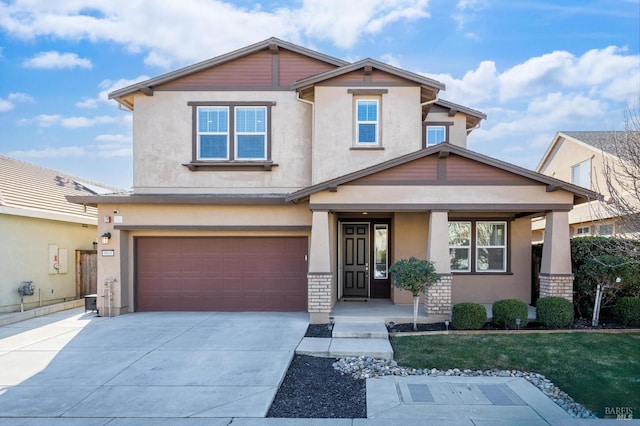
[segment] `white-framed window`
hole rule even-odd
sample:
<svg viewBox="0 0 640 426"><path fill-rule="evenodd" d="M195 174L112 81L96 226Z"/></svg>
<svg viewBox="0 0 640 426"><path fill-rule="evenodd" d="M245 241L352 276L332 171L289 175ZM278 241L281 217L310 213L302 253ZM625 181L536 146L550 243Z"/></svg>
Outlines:
<svg viewBox="0 0 640 426"><path fill-rule="evenodd" d="M447 126L441 125L427 125L425 130L426 134L426 146L432 146L446 141L447 139L446 134L447 130Z"/></svg>
<svg viewBox="0 0 640 426"><path fill-rule="evenodd" d="M471 222L449 222L448 226L449 240L450 263L451 271L454 272L471 272L471 229L472 227Z"/></svg>
<svg viewBox="0 0 640 426"><path fill-rule="evenodd" d="M375 268L374 279L388 279L388 225L384 224L376 224L374 227L374 248Z"/></svg>
<svg viewBox="0 0 640 426"><path fill-rule="evenodd" d="M223 106L207 106L197 108L197 160L206 159L225 160L229 159L229 107Z"/></svg>
<svg viewBox="0 0 640 426"><path fill-rule="evenodd" d="M508 227L506 221L450 221L448 225L449 236L450 267L452 272L487 273L498 273L507 272L508 265L507 261L508 245L507 233Z"/></svg>
<svg viewBox="0 0 640 426"><path fill-rule="evenodd" d="M266 133L267 125L267 108L263 106L237 106L235 109L235 158L241 160L259 160L266 159L267 151L267 137Z"/></svg>
<svg viewBox="0 0 640 426"><path fill-rule="evenodd" d="M192 109L193 126L192 124L193 164L206 162L209 166L217 162L245 162L249 165L253 162L267 162L271 160L270 120L271 116L271 109L276 102L244 102L195 101L187 103Z"/></svg>
<svg viewBox="0 0 640 426"><path fill-rule="evenodd" d="M571 171L571 183L582 187L590 189L591 185L591 160L589 159L582 162L572 166Z"/></svg>
<svg viewBox="0 0 640 426"><path fill-rule="evenodd" d="M358 99L356 102L356 145L368 146L379 145L379 99Z"/></svg>
<svg viewBox="0 0 640 426"><path fill-rule="evenodd" d="M579 236L586 236L591 234L590 226L581 226L583 227L578 227L576 230L576 235Z"/></svg>
<svg viewBox="0 0 640 426"><path fill-rule="evenodd" d="M614 231L614 226L611 222L611 224L599 224L597 227L597 234L600 236L609 236L613 235Z"/></svg>
<svg viewBox="0 0 640 426"><path fill-rule="evenodd" d="M476 226L476 272L506 272L506 257L507 245L506 234L507 226L505 221L485 222L477 221Z"/></svg>

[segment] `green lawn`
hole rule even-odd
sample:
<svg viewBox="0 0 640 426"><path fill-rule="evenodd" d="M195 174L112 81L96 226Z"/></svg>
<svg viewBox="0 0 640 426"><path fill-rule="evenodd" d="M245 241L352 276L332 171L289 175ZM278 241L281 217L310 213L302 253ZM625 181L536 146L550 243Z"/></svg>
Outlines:
<svg viewBox="0 0 640 426"><path fill-rule="evenodd" d="M584 333L559 333L555 334L488 334L466 335L432 335L393 337L391 341L395 352L395 359L401 365L414 368L461 369L514 369L542 373L581 404L595 412L600 417L605 417L605 407L631 407L635 418L640 418L640 333L628 334Z"/></svg>

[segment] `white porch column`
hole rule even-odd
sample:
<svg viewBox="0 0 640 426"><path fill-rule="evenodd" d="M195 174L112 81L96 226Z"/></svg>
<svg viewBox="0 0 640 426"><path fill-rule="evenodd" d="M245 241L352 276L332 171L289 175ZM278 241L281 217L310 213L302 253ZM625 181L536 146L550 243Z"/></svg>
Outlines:
<svg viewBox="0 0 640 426"><path fill-rule="evenodd" d="M568 211L553 211L546 214L546 223L540 273L540 297L553 296L563 297L573 302L573 277L571 263L570 233Z"/></svg>
<svg viewBox="0 0 640 426"><path fill-rule="evenodd" d="M328 211L313 211L312 220L312 226L308 270L308 309L311 323L324 323L329 322L329 316L332 306L332 291L331 287L333 280L333 275L331 271L331 260L329 214Z"/></svg>
<svg viewBox="0 0 640 426"><path fill-rule="evenodd" d="M448 226L448 211L433 211L430 213L427 246L427 259L433 262L437 272L440 276L438 282L426 290L424 302L424 307L427 315L450 315L451 309L451 290L452 278L450 264Z"/></svg>

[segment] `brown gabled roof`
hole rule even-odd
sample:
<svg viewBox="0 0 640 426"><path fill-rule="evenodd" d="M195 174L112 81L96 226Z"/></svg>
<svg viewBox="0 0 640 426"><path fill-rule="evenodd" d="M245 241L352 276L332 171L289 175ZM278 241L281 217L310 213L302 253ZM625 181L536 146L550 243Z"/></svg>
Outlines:
<svg viewBox="0 0 640 426"><path fill-rule="evenodd" d="M474 128L479 125L480 121L487 118L486 114L480 111L467 107L442 99L439 99L433 104L449 110L449 116L452 116L459 112L466 116L466 126L468 130Z"/></svg>
<svg viewBox="0 0 640 426"><path fill-rule="evenodd" d="M298 202L317 192L334 189L341 185L347 184L361 178L431 155L444 155L453 154L516 174L547 186L548 192L562 189L574 194L574 205L601 198L600 194L595 192L563 181L558 179L535 172L470 150L446 143L441 143L367 168L336 178L305 188L293 193L286 197L286 201Z"/></svg>
<svg viewBox="0 0 640 426"><path fill-rule="evenodd" d="M117 192L122 190L63 173L8 157L0 154L0 212L29 216L44 216L51 217L52 214L95 220L97 216L97 210L67 201L66 196L73 195L91 195Z"/></svg>
<svg viewBox="0 0 640 426"><path fill-rule="evenodd" d="M313 85L345 74L351 72L368 67L374 68L385 72L411 81L423 85L436 89L436 91L445 89L445 84L432 79L374 60L374 59L367 58L357 62L341 66L341 67L299 80L292 85L292 89L298 89Z"/></svg>
<svg viewBox="0 0 640 426"><path fill-rule="evenodd" d="M302 47L273 37L265 40L213 58L172 71L151 79L128 86L124 88L113 91L108 95L109 99L115 99L120 102L122 98L129 96L137 92L147 92L153 89L153 87L187 75L201 71L251 54L265 49L274 48L282 48L328 63L337 67L343 66L350 63L349 62Z"/></svg>

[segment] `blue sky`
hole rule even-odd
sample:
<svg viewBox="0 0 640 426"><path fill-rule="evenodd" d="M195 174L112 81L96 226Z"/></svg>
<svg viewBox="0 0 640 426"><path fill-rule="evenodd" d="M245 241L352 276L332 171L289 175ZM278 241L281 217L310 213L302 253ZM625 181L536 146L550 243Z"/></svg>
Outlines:
<svg viewBox="0 0 640 426"><path fill-rule="evenodd" d="M115 101L107 101L107 94L114 89L275 36L350 61L370 57L439 80L448 86L440 97L485 112L488 117L469 137L469 148L533 170L558 130L615 130L623 128L625 102L632 104L640 100L640 0L529 1L525 0L309 0L305 1L129 0L28 0L20 1L0 0L0 153L94 181L126 189L132 185L132 142L131 113L119 110Z"/></svg>

